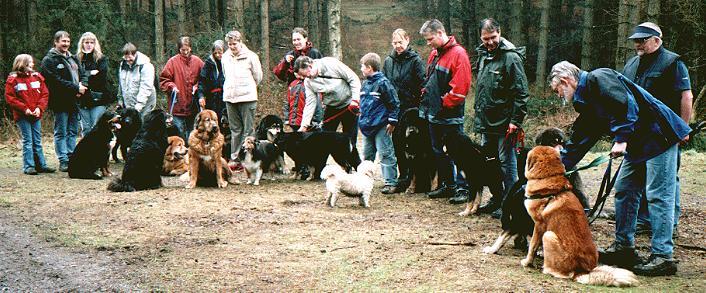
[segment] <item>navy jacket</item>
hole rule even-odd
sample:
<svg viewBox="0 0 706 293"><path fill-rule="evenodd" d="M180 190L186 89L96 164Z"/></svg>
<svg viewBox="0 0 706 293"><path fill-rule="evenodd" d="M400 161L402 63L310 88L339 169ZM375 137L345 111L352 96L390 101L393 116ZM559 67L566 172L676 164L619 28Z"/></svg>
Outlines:
<svg viewBox="0 0 706 293"><path fill-rule="evenodd" d="M197 96L199 98L204 98L206 101L206 108L217 112L219 118L221 117L222 113L221 113L224 108L223 93L224 76L221 62L214 59L212 55L211 55L204 59L204 65L200 72Z"/></svg>
<svg viewBox="0 0 706 293"><path fill-rule="evenodd" d="M400 103L394 88L388 79L379 71L374 74L367 77L362 86L360 97L360 109L359 126L362 133L366 136L372 136L383 127L389 124L396 125L398 121L399 107Z"/></svg>
<svg viewBox="0 0 706 293"><path fill-rule="evenodd" d="M621 74L611 69L605 68L600 68L590 72L581 71L577 88L573 98L573 105L576 111L580 114L572 126L573 133L562 152L562 160L567 170L572 169L599 139L606 134L614 137L614 142L627 142L627 153L624 159L637 163L648 160L658 155L687 136L691 130L687 124L669 108L646 91Z"/></svg>

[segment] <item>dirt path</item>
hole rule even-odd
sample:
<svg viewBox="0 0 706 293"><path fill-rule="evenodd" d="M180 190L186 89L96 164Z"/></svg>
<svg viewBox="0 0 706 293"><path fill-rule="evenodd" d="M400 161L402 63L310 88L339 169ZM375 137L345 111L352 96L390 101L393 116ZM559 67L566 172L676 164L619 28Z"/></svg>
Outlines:
<svg viewBox="0 0 706 293"><path fill-rule="evenodd" d="M8 290L11 292L24 291L130 291L138 289L123 277L125 270L123 265L117 264L113 258L105 253L78 252L56 246L32 234L28 228L22 225L25 221L20 221L12 216L6 208L0 208L0 264L0 291L4 292Z"/></svg>

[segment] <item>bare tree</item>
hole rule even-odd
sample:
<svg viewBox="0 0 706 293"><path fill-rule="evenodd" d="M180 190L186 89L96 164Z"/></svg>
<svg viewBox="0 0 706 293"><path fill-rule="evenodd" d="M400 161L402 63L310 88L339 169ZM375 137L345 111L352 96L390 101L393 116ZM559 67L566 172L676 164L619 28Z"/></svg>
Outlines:
<svg viewBox="0 0 706 293"><path fill-rule="evenodd" d="M330 56L329 45L329 30L328 32L329 24L329 17L325 17L328 13L328 4L329 0L321 0L317 2L321 5L318 7L319 15L319 40L320 44L319 45L319 49L324 56Z"/></svg>
<svg viewBox="0 0 706 293"><path fill-rule="evenodd" d="M212 19L211 12L211 1L209 0L206 0L202 1L203 2L203 6L202 8L203 10L200 17L202 24L207 32L211 30L211 22L213 18Z"/></svg>
<svg viewBox="0 0 706 293"><path fill-rule="evenodd" d="M525 36L523 32L523 22L525 15L523 14L524 8L524 0L512 0L510 3L510 18L509 22L510 26L510 33L511 40L514 44L519 45L526 45Z"/></svg>
<svg viewBox="0 0 706 293"><path fill-rule="evenodd" d="M544 88L546 72L547 52L548 39L549 27L549 15L551 7L551 0L541 0L541 9L540 28L538 44L537 66L536 69L536 86L541 89Z"/></svg>
<svg viewBox="0 0 706 293"><path fill-rule="evenodd" d="M229 0L229 11L231 10L233 11L232 15L228 17L225 25L228 26L223 30L228 31L235 29L243 30L244 25L245 5L244 0Z"/></svg>
<svg viewBox="0 0 706 293"><path fill-rule="evenodd" d="M592 53L593 49L592 45L593 29L593 10L594 0L584 0L583 15L582 35L581 56L581 68L588 70L594 67L592 61L593 57Z"/></svg>
<svg viewBox="0 0 706 293"><path fill-rule="evenodd" d="M629 17L629 12L632 0L620 0L619 5L618 18L617 41L615 59L615 70L622 71L624 64L626 60L626 55L629 49L629 44L627 39L628 27L630 22Z"/></svg>
<svg viewBox="0 0 706 293"><path fill-rule="evenodd" d="M157 63L160 64L164 61L164 51L165 47L164 28L164 0L154 0L154 34L155 38L154 43L155 54L154 57Z"/></svg>
<svg viewBox="0 0 706 293"><path fill-rule="evenodd" d="M185 34L186 13L185 12L185 0L178 0L176 1L177 19L177 23L178 35L181 36Z"/></svg>
<svg viewBox="0 0 706 293"><path fill-rule="evenodd" d="M341 0L329 0L327 1L328 19L329 19L328 24L329 32L328 36L329 44L329 55L338 59L342 61L343 53L342 55L341 34Z"/></svg>
<svg viewBox="0 0 706 293"><path fill-rule="evenodd" d="M309 40L318 46L320 37L319 32L319 15L318 11L319 1L317 0L308 0L308 22Z"/></svg>
<svg viewBox="0 0 706 293"><path fill-rule="evenodd" d="M264 68L269 68L270 64L269 39L269 0L262 0L260 3L260 25L261 23L260 31L261 29L260 38L261 36L260 44L262 60L262 64ZM266 77L269 70L263 70Z"/></svg>
<svg viewBox="0 0 706 293"><path fill-rule="evenodd" d="M462 33L464 41L466 48L474 48L473 44L477 43L478 39L477 32L476 19L475 0L462 0L462 12L464 16L464 20L462 22Z"/></svg>
<svg viewBox="0 0 706 293"><path fill-rule="evenodd" d="M294 26L297 27L302 27L304 24L304 0L294 0L294 8L293 6L294 14Z"/></svg>

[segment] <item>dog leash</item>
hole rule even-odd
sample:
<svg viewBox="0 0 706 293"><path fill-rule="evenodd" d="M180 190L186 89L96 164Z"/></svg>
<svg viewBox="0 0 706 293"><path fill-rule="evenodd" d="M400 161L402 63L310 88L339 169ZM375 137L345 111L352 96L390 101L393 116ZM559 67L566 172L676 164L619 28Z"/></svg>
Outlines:
<svg viewBox="0 0 706 293"><path fill-rule="evenodd" d="M321 124L324 124L342 115L347 111L351 112L353 115L357 116L359 115L348 109L348 107L345 107L345 108L338 112L321 122Z"/></svg>
<svg viewBox="0 0 706 293"><path fill-rule="evenodd" d="M515 149L515 150L518 155L525 146L525 134L524 130L520 127L518 127L516 131L511 133L510 132L506 132L506 133L503 143L504 144L509 142Z"/></svg>
<svg viewBox="0 0 706 293"><path fill-rule="evenodd" d="M173 91L172 90L171 97L171 104L169 108L169 114L173 116L173 110L177 100L177 93Z"/></svg>
<svg viewBox="0 0 706 293"><path fill-rule="evenodd" d="M604 174L598 194L596 201L590 211L587 217L588 217L589 225L593 223L599 216L602 211L606 201L616 181L620 169L622 165L623 161L619 164L613 176L611 176L612 162L614 158L609 156L608 165Z"/></svg>

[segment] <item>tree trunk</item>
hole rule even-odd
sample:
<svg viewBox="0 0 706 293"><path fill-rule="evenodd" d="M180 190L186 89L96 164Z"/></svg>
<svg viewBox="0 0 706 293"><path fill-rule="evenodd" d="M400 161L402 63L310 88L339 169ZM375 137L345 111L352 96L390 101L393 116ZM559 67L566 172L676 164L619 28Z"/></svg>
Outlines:
<svg viewBox="0 0 706 293"><path fill-rule="evenodd" d="M164 0L154 0L154 34L155 38L154 43L154 51L155 49L154 58L157 64L161 64L164 60L165 39L164 38Z"/></svg>
<svg viewBox="0 0 706 293"><path fill-rule="evenodd" d="M512 0L510 4L510 18L509 22L510 26L510 32L509 36L512 38L509 40L517 46L526 46L525 35L523 32L524 8L524 0Z"/></svg>
<svg viewBox="0 0 706 293"><path fill-rule="evenodd" d="M267 78L270 66L269 43L269 0L262 0L260 3L260 25L261 23L260 31L261 29L260 38L260 46L261 50L263 73Z"/></svg>
<svg viewBox="0 0 706 293"><path fill-rule="evenodd" d="M341 0L329 0L327 4L328 16L329 21L328 25L329 31L328 37L329 41L329 52L330 56L334 57L342 61L343 56L342 52L341 35Z"/></svg>
<svg viewBox="0 0 706 293"><path fill-rule="evenodd" d="M439 0L427 0L425 5L426 5L427 18L439 18L438 13L439 15L438 10Z"/></svg>
<svg viewBox="0 0 706 293"><path fill-rule="evenodd" d="M476 46L473 45L478 42L475 7L475 0L462 0L462 11L464 16L464 20L462 21L463 39L466 49L470 50Z"/></svg>
<svg viewBox="0 0 706 293"><path fill-rule="evenodd" d="M325 15L328 15L328 2L331 0L320 0L319 12L319 27L320 31L318 32L319 36L320 43L319 45L319 49L324 56L330 56L329 45L329 37L328 33L329 33L328 29L329 25L329 17L325 17Z"/></svg>
<svg viewBox="0 0 706 293"><path fill-rule="evenodd" d="M230 0L229 10L232 11L226 19L225 24L226 22L226 27L225 31L238 30L244 33L245 5L244 0Z"/></svg>
<svg viewBox="0 0 706 293"><path fill-rule="evenodd" d="M319 46L320 35L319 30L319 16L318 12L319 0L308 0L308 25L309 39L315 46Z"/></svg>
<svg viewBox="0 0 706 293"><path fill-rule="evenodd" d="M294 0L294 27L303 27L305 22L304 19L304 0Z"/></svg>
<svg viewBox="0 0 706 293"><path fill-rule="evenodd" d="M177 31L179 36L183 36L185 33L185 23L186 19L185 12L185 0L177 0L176 2L177 18Z"/></svg>
<svg viewBox="0 0 706 293"><path fill-rule="evenodd" d="M203 0L203 6L202 8L203 10L200 17L203 27L206 31L211 31L211 22L213 18L212 19L211 12L211 0Z"/></svg>
<svg viewBox="0 0 706 293"><path fill-rule="evenodd" d="M629 43L627 39L628 27L630 22L629 15L630 8L632 0L620 0L619 5L618 18L617 41L615 59L615 66L614 66L617 71L622 71L626 60L626 55L629 50Z"/></svg>
<svg viewBox="0 0 706 293"><path fill-rule="evenodd" d="M450 1L448 0L439 0L438 3L438 14L440 18L440 19L444 25L447 34L452 34L451 15L450 5Z"/></svg>
<svg viewBox="0 0 706 293"><path fill-rule="evenodd" d="M6 63L10 63L8 53L8 27L8 21L0 21L0 78L5 78L7 75L7 68L12 68ZM7 20L8 12L10 8L7 1L3 0L0 3L0 16L3 20ZM4 112L0 112L0 117L5 117Z"/></svg>
<svg viewBox="0 0 706 293"><path fill-rule="evenodd" d="M634 27L640 23L640 16L641 6L642 0L634 0L629 2L629 22L628 27L626 33L626 39L630 35ZM625 60L627 60L631 57L635 55L634 48L631 41L627 40L628 44L628 48L625 53ZM622 66L621 69L622 71Z"/></svg>
<svg viewBox="0 0 706 293"><path fill-rule="evenodd" d="M592 47L593 27L593 10L594 0L584 0L583 17L582 34L581 57L581 67L585 70L589 70L593 68L593 63L592 61L593 57L592 53L593 49Z"/></svg>
<svg viewBox="0 0 706 293"><path fill-rule="evenodd" d="M541 0L541 9L540 28L538 44L538 52L537 59L536 76L535 85L540 89L544 89L546 72L547 51L549 27L549 17L551 5L551 0Z"/></svg>
<svg viewBox="0 0 706 293"><path fill-rule="evenodd" d="M653 22L655 23L659 23L659 16L661 8L660 1L661 0L648 0L647 9L647 21Z"/></svg>

